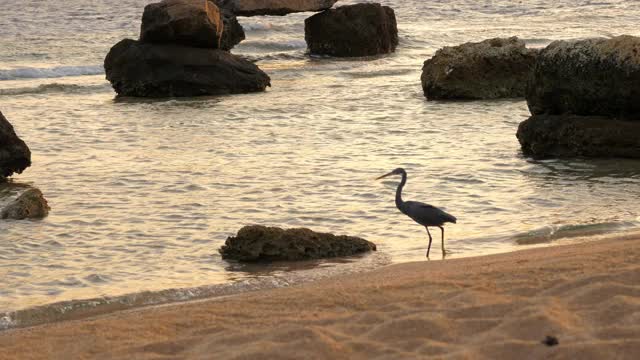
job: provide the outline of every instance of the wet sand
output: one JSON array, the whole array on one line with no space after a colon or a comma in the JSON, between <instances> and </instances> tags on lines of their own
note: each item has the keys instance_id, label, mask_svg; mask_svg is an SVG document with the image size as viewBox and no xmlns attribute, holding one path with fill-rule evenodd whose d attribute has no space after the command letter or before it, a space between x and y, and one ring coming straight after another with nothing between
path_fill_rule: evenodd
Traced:
<instances>
[{"instance_id":1,"label":"wet sand","mask_svg":"<svg viewBox=\"0 0 640 360\"><path fill-rule=\"evenodd\" d=\"M253 292L222 298L121 312L88 319L62 322L0 333L0 356L4 359L269 359L318 359L479 358L635 359L640 353L640 235L582 244L541 248L491 256L393 265L372 272L339 277L288 288ZM553 336L559 342L554 347L541 343L548 336Z\"/></svg>"}]
</instances>

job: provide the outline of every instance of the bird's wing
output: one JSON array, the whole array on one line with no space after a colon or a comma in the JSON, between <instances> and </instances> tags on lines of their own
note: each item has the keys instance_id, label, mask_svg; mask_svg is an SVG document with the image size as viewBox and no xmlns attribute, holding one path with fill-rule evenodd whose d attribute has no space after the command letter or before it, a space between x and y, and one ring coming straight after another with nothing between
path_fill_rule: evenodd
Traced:
<instances>
[{"instance_id":1,"label":"bird's wing","mask_svg":"<svg viewBox=\"0 0 640 360\"><path fill-rule=\"evenodd\" d=\"M423 225L437 226L447 222L455 223L457 218L432 205L413 201L406 201L405 205L407 212L405 213L415 221Z\"/></svg>"}]
</instances>

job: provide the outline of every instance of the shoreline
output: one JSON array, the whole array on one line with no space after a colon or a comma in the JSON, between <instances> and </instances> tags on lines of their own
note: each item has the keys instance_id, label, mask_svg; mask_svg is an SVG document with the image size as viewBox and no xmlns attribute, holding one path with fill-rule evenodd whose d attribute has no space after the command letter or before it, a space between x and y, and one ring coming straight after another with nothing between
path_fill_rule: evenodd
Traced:
<instances>
[{"instance_id":1,"label":"shoreline","mask_svg":"<svg viewBox=\"0 0 640 360\"><path fill-rule=\"evenodd\" d=\"M248 292L230 296L127 310L85 319L59 322L0 332L0 343L6 356L23 359L116 357L154 358L161 355L201 358L214 352L222 358L261 356L266 357L290 357L345 358L451 356L517 357L524 351L536 358L547 356L601 358L607 357L630 358L640 350L640 236L635 234L580 244L543 247L500 254L438 261L396 264L363 273L341 275L289 287ZM555 336L561 344L550 348L540 343L547 336Z\"/></svg>"}]
</instances>

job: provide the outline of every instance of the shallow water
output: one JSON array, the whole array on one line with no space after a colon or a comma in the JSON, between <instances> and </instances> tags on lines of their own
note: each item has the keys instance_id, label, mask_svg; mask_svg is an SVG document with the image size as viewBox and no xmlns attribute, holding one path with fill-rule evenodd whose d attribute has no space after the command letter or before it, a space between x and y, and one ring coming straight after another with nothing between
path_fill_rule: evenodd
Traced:
<instances>
[{"instance_id":1,"label":"shallow water","mask_svg":"<svg viewBox=\"0 0 640 360\"><path fill-rule=\"evenodd\" d=\"M522 157L514 131L528 113L525 101L426 102L419 81L422 63L440 47L492 37L518 35L537 48L557 39L636 34L640 3L633 1L506 1L381 1L396 9L401 43L396 54L368 59L311 58L305 55L303 21L309 14L239 19L247 30L247 40L233 51L256 61L272 77L272 86L266 93L191 99L116 99L102 72L101 63L110 46L125 37L136 37L143 5L152 1L117 0L52 2L5 0L0 5L0 109L33 151L33 166L13 180L41 188L53 209L44 221L0 221L0 312L61 301L236 282L274 274L240 270L220 258L216 249L242 226L255 223L291 227L304 226L318 230L364 237L379 244L379 253L371 259L356 258L344 263L327 262L320 266L353 271L352 266L424 259L426 232L394 208L395 179L378 183L372 179L402 165L410 175L404 198L438 205L458 217L458 225L447 226L447 244L452 257L510 251L571 238L589 239L601 234L637 228L640 188L640 160L564 160L532 161Z\"/></svg>"}]
</instances>

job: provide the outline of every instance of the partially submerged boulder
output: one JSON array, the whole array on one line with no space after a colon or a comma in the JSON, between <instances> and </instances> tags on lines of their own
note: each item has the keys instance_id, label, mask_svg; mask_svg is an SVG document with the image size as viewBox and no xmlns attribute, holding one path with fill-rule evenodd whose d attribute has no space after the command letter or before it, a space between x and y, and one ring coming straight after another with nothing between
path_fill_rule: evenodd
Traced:
<instances>
[{"instance_id":1,"label":"partially submerged boulder","mask_svg":"<svg viewBox=\"0 0 640 360\"><path fill-rule=\"evenodd\" d=\"M611 157L640 158L640 121L628 121L599 116L559 115L543 115L534 115L520 124L516 135L521 144L523 154L537 158L560 157Z\"/></svg>"},{"instance_id":2,"label":"partially submerged boulder","mask_svg":"<svg viewBox=\"0 0 640 360\"><path fill-rule=\"evenodd\" d=\"M222 7L222 13L223 25L224 29L222 35L220 43L220 48L227 51L231 50L234 46L245 40L246 36L243 28L237 19L235 14L230 10Z\"/></svg>"},{"instance_id":3,"label":"partially submerged boulder","mask_svg":"<svg viewBox=\"0 0 640 360\"><path fill-rule=\"evenodd\" d=\"M467 43L452 47L445 47L437 51L435 55L424 63L421 79L424 95L429 99L456 99L463 100L513 98L524 97L526 82L532 71L536 60L537 50L527 49L524 42L516 37L509 38L495 38L473 43Z\"/></svg>"},{"instance_id":4,"label":"partially submerged boulder","mask_svg":"<svg viewBox=\"0 0 640 360\"><path fill-rule=\"evenodd\" d=\"M321 12L310 17L305 20L305 38L310 54L327 55L341 57L353 57L370 56L394 52L398 44L398 36L397 25L394 11L389 7L374 3L362 3L353 5L339 7Z\"/></svg>"},{"instance_id":5,"label":"partially submerged boulder","mask_svg":"<svg viewBox=\"0 0 640 360\"><path fill-rule=\"evenodd\" d=\"M319 233L303 228L286 230L279 228L254 225L243 227L235 237L229 237L219 251L223 258L251 262L256 261L305 260L348 256L376 250L376 245L366 240L357 237L343 236L337 236L326 233Z\"/></svg>"},{"instance_id":6,"label":"partially submerged boulder","mask_svg":"<svg viewBox=\"0 0 640 360\"><path fill-rule=\"evenodd\" d=\"M559 114L568 113L580 115L622 116L626 117L640 115L640 37L624 35L608 39L602 38L577 41L555 41L541 51L534 69L532 79L527 88L527 103L532 114Z\"/></svg>"},{"instance_id":7,"label":"partially submerged boulder","mask_svg":"<svg viewBox=\"0 0 640 360\"><path fill-rule=\"evenodd\" d=\"M11 219L15 220L32 219L38 219L47 216L50 209L48 203L39 189L24 185L8 183L4 184L0 184L0 219Z\"/></svg>"},{"instance_id":8,"label":"partially submerged boulder","mask_svg":"<svg viewBox=\"0 0 640 360\"><path fill-rule=\"evenodd\" d=\"M20 173L31 165L31 153L26 143L17 136L12 125L8 121L0 111L0 182L2 182L4 178L10 176L14 173Z\"/></svg>"},{"instance_id":9,"label":"partially submerged boulder","mask_svg":"<svg viewBox=\"0 0 640 360\"><path fill-rule=\"evenodd\" d=\"M186 46L209 48L220 48L223 29L223 21L220 9L215 3L207 0L163 0L163 1L145 6L142 18L140 41L159 44L178 44Z\"/></svg>"},{"instance_id":10,"label":"partially submerged boulder","mask_svg":"<svg viewBox=\"0 0 640 360\"><path fill-rule=\"evenodd\" d=\"M520 124L517 134L523 153L536 158L584 156L593 157L621 157L640 158L640 38L629 36L621 36L609 39L593 39L577 41L555 41L539 54L533 73L527 86L526 99L533 117Z\"/></svg>"},{"instance_id":11,"label":"partially submerged boulder","mask_svg":"<svg viewBox=\"0 0 640 360\"><path fill-rule=\"evenodd\" d=\"M311 11L315 12L325 10L330 8L339 0L217 0L225 3L223 6L229 7L238 16L276 15L285 15L298 12L307 12Z\"/></svg>"},{"instance_id":12,"label":"partially submerged boulder","mask_svg":"<svg viewBox=\"0 0 640 360\"><path fill-rule=\"evenodd\" d=\"M126 39L113 46L106 58L104 65L107 78L117 93L123 96L150 97L175 97L243 93L262 91L270 84L270 77L251 62L222 50L186 47L175 45L144 44L130 39Z\"/></svg>"}]
</instances>

